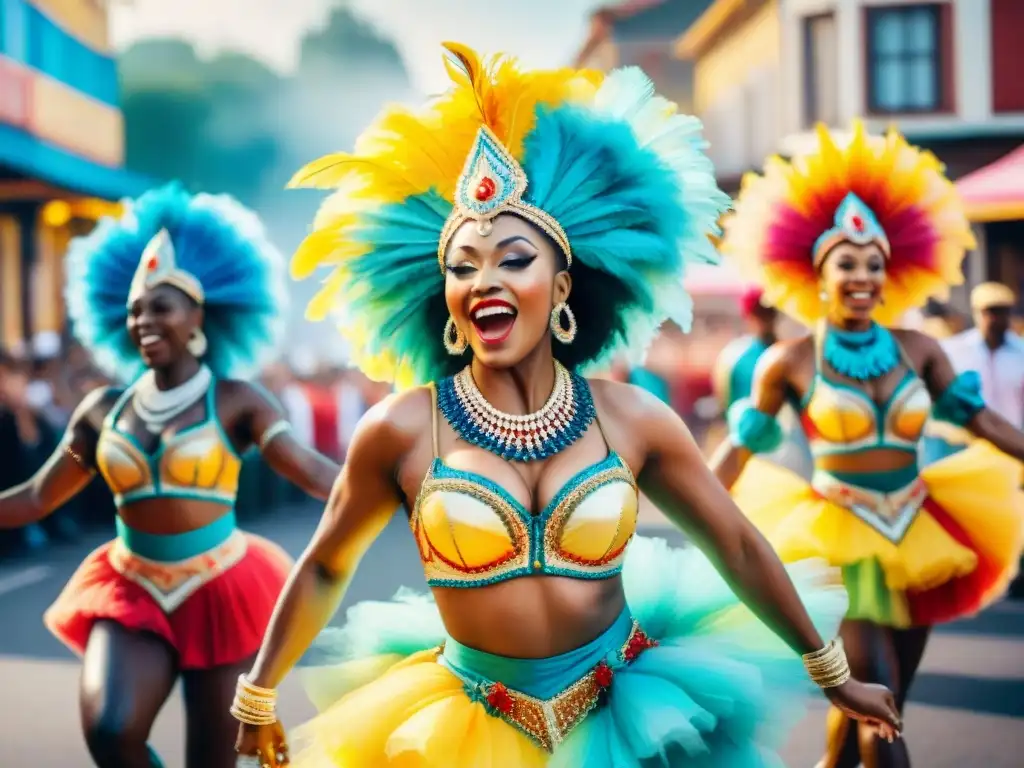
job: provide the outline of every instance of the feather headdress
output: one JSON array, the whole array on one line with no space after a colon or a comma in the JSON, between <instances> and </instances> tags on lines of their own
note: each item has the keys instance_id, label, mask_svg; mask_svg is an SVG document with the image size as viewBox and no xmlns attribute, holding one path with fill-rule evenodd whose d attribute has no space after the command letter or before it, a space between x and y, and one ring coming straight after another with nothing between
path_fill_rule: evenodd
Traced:
<instances>
[{"instance_id":1,"label":"feather headdress","mask_svg":"<svg viewBox=\"0 0 1024 768\"><path fill-rule=\"evenodd\" d=\"M726 220L721 252L736 259L744 270L760 274L767 301L808 326L823 317L825 306L819 295L817 269L830 248L843 239L859 242L877 242L887 257L887 280L874 319L883 324L895 323L907 310L923 305L930 298L945 298L950 286L962 283L961 264L967 250L975 246L970 226L952 183L944 175L942 165L934 155L912 146L894 130L883 137L869 136L861 122L857 121L848 144L841 145L824 126L817 127L818 149L788 162L775 156L767 161L763 175L747 174L733 212Z\"/></svg>"},{"instance_id":2,"label":"feather headdress","mask_svg":"<svg viewBox=\"0 0 1024 768\"><path fill-rule=\"evenodd\" d=\"M201 194L192 197L178 184L171 184L126 202L123 216L101 220L90 235L73 240L67 253L65 298L72 332L106 374L126 384L135 380L146 368L127 331L128 303L134 292L159 283L169 283L183 291L204 308L203 330L209 344L204 360L220 378L247 378L254 375L280 350L287 302L285 257L268 240L262 224L255 214L228 196Z\"/></svg>"},{"instance_id":3,"label":"feather headdress","mask_svg":"<svg viewBox=\"0 0 1024 768\"><path fill-rule=\"evenodd\" d=\"M718 259L710 239L729 200L717 187L697 119L678 114L674 105L655 94L650 79L633 67L608 74L584 70L525 71L514 58L499 55L484 61L465 45L445 44L451 89L421 109L390 108L359 138L353 152L331 155L309 164L294 177L290 185L338 189L322 206L311 232L292 259L292 276L302 280L322 266L332 270L306 313L315 320L333 315L352 346L354 362L371 378L405 384L438 379L463 367L465 360L446 354L441 337L446 318L443 280L438 274L438 253L457 221L490 214L469 197L476 152L485 152L507 172L488 193L506 211L524 214L560 244L571 264L574 288L570 300L580 331L573 345L558 349L560 360L570 367L598 363L623 349L641 355L663 322L670 319L688 329L692 304L681 283L687 262Z\"/></svg>"}]
</instances>

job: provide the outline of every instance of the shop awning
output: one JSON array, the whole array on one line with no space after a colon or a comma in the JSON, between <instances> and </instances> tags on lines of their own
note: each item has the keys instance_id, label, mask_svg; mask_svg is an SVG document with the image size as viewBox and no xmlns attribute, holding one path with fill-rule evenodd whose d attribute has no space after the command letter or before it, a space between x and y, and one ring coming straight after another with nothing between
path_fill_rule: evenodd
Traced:
<instances>
[{"instance_id":1,"label":"shop awning","mask_svg":"<svg viewBox=\"0 0 1024 768\"><path fill-rule=\"evenodd\" d=\"M979 223L1024 219L1024 144L1012 152L996 161L961 178L956 185L970 220Z\"/></svg>"},{"instance_id":2,"label":"shop awning","mask_svg":"<svg viewBox=\"0 0 1024 768\"><path fill-rule=\"evenodd\" d=\"M41 139L13 126L0 123L0 164L31 178L35 178L75 193L110 200L137 196L153 185L156 180L119 168L114 168L91 161Z\"/></svg>"},{"instance_id":3,"label":"shop awning","mask_svg":"<svg viewBox=\"0 0 1024 768\"><path fill-rule=\"evenodd\" d=\"M692 296L707 296L727 298L740 297L751 285L750 281L743 278L736 267L727 260L718 265L702 264L693 266L688 268L684 280L684 286Z\"/></svg>"}]
</instances>

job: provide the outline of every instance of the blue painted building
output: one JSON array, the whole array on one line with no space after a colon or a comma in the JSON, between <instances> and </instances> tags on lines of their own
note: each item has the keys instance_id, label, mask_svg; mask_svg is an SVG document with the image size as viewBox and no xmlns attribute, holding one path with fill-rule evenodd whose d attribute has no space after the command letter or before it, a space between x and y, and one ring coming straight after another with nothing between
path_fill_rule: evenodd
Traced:
<instances>
[{"instance_id":1,"label":"blue painted building","mask_svg":"<svg viewBox=\"0 0 1024 768\"><path fill-rule=\"evenodd\" d=\"M124 123L120 109L116 59L109 42L107 4L101 0L0 0L0 346L15 346L41 331L63 331L62 257L69 238L86 233L100 215L116 212L118 199L142 192L151 182L124 169Z\"/></svg>"}]
</instances>

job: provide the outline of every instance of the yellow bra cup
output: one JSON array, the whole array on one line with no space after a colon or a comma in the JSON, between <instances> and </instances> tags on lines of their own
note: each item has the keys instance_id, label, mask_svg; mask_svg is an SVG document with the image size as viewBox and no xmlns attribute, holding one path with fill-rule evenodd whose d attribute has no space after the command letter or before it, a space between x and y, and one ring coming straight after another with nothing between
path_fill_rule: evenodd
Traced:
<instances>
[{"instance_id":1,"label":"yellow bra cup","mask_svg":"<svg viewBox=\"0 0 1024 768\"><path fill-rule=\"evenodd\" d=\"M821 437L826 441L836 443L853 442L870 436L877 428L874 410L862 399L851 393L844 393L830 387L818 385L805 411Z\"/></svg>"},{"instance_id":2,"label":"yellow bra cup","mask_svg":"<svg viewBox=\"0 0 1024 768\"><path fill-rule=\"evenodd\" d=\"M210 424L171 439L161 459L161 479L163 485L168 486L221 490L228 492L236 490L242 462L225 446L218 428Z\"/></svg>"},{"instance_id":3,"label":"yellow bra cup","mask_svg":"<svg viewBox=\"0 0 1024 768\"><path fill-rule=\"evenodd\" d=\"M116 495L124 494L150 485L152 481L149 467L133 447L124 444L125 440L116 434L104 433L97 444L96 457L97 468L111 490Z\"/></svg>"},{"instance_id":4,"label":"yellow bra cup","mask_svg":"<svg viewBox=\"0 0 1024 768\"><path fill-rule=\"evenodd\" d=\"M516 543L495 507L500 507L502 515L513 516L517 513L509 506L498 498L483 500L474 492L478 489L467 482L467 489L456 491L433 490L423 501L419 510L419 520L421 543L443 560L461 569L480 569L499 564L516 555L518 550Z\"/></svg>"},{"instance_id":5,"label":"yellow bra cup","mask_svg":"<svg viewBox=\"0 0 1024 768\"><path fill-rule=\"evenodd\" d=\"M915 442L920 438L931 412L932 401L927 390L923 385L919 385L898 404L891 419L892 432L897 436L906 440Z\"/></svg>"},{"instance_id":6,"label":"yellow bra cup","mask_svg":"<svg viewBox=\"0 0 1024 768\"><path fill-rule=\"evenodd\" d=\"M608 556L621 550L637 530L638 500L633 486L623 481L613 481L589 492L573 510L570 505L567 510L570 514L560 525L557 519L562 513L561 509L555 511L556 548L559 554L571 560L582 563L599 563ZM587 493L589 489L582 488L583 493Z\"/></svg>"}]
</instances>

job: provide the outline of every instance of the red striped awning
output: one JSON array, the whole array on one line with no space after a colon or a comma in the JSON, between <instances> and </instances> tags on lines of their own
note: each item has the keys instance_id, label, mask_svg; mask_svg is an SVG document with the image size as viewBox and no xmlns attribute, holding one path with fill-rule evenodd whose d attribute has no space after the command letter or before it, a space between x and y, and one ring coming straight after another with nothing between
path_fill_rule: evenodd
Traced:
<instances>
[{"instance_id":1,"label":"red striped awning","mask_svg":"<svg viewBox=\"0 0 1024 768\"><path fill-rule=\"evenodd\" d=\"M1024 219L1024 144L1015 150L996 161L963 177L955 183L970 221L980 223Z\"/></svg>"}]
</instances>

